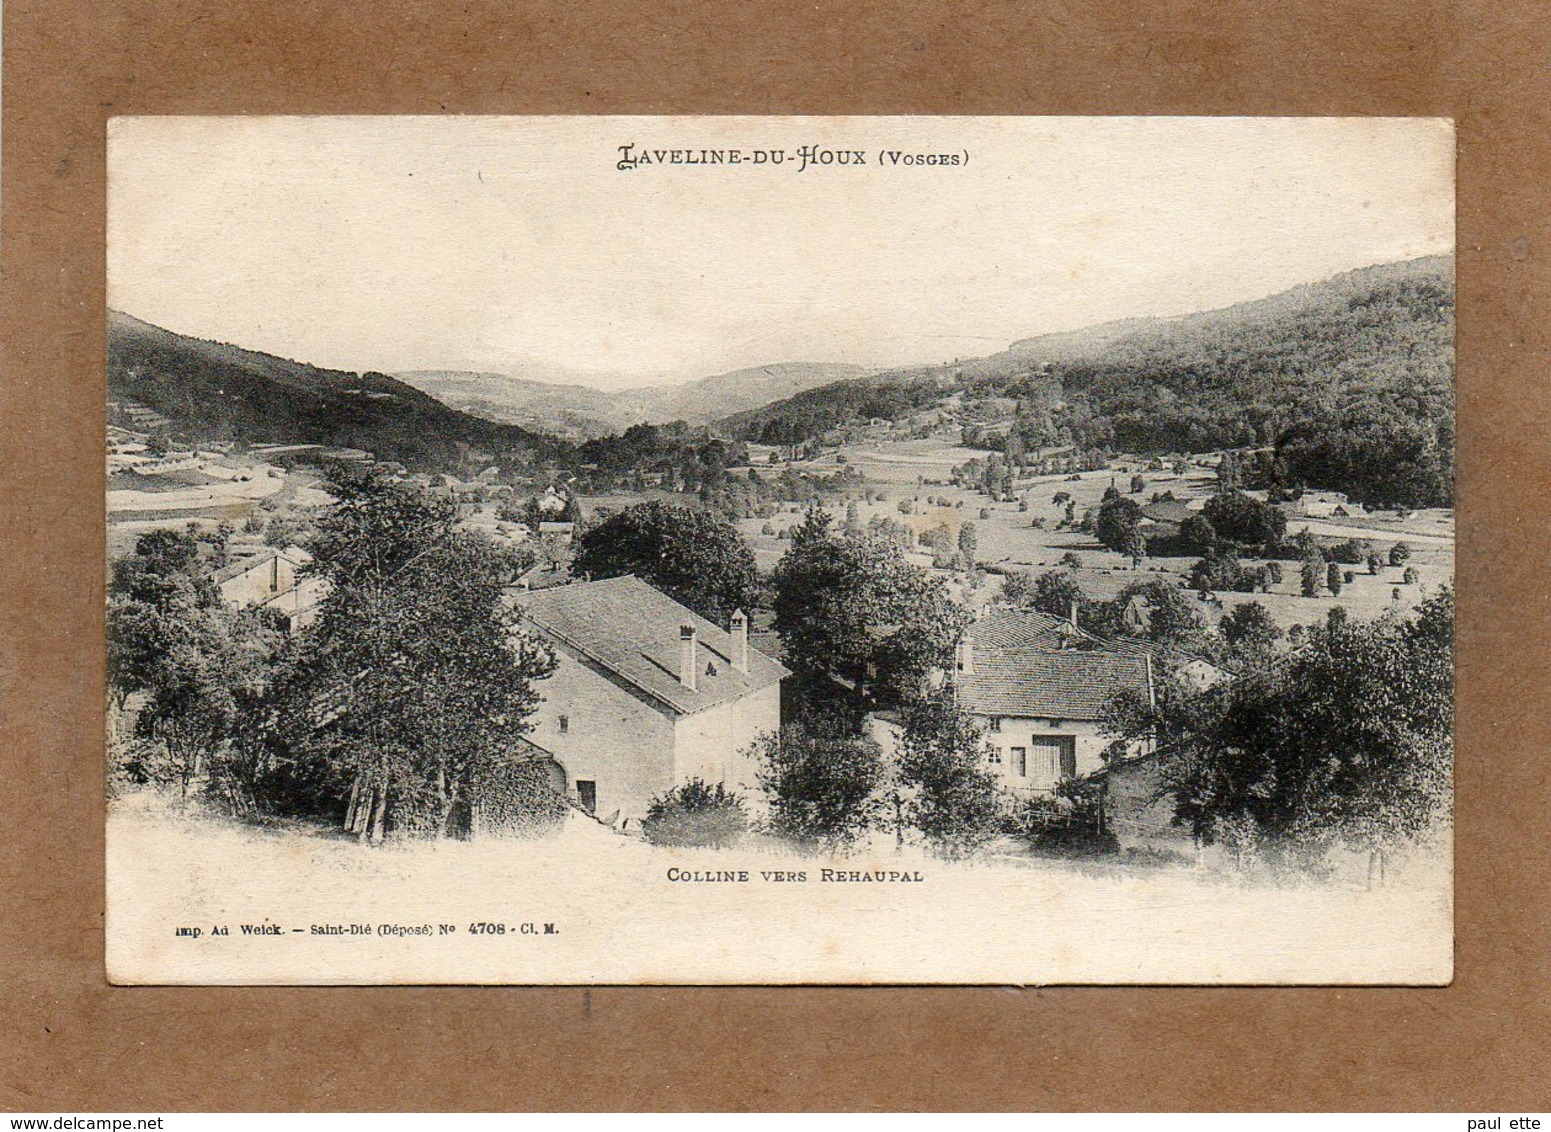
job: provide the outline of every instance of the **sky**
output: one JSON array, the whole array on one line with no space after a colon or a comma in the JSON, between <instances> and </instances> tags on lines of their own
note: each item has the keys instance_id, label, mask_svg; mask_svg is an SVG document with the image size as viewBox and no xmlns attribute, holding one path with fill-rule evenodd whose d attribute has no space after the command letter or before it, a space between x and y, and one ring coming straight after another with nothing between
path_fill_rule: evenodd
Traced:
<instances>
[{"instance_id":1,"label":"sky","mask_svg":"<svg viewBox=\"0 0 1551 1132\"><path fill-rule=\"evenodd\" d=\"M1453 249L1453 129L1440 119L439 117L116 117L109 124L108 304L166 329L344 370L469 369L617 387L678 382L749 366L796 360L895 367L994 353L1020 338L1122 318L1176 315L1257 298L1358 267ZM743 164L616 167L624 144L642 150L738 149ZM866 164L800 166L800 147L862 154ZM890 164L887 153L959 155L958 165ZM754 151L784 150L785 161L754 164Z\"/></svg>"}]
</instances>

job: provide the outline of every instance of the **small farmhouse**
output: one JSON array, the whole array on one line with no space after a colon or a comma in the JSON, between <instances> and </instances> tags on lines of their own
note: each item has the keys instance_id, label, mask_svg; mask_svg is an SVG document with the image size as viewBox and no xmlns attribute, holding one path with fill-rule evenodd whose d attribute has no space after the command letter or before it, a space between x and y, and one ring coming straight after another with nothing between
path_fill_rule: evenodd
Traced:
<instances>
[{"instance_id":1,"label":"small farmhouse","mask_svg":"<svg viewBox=\"0 0 1551 1132\"><path fill-rule=\"evenodd\" d=\"M311 555L297 547L288 547L282 550L266 547L254 554L239 558L216 573L214 579L224 601L240 608L259 606L274 611L283 618L290 633L298 632L315 619L318 604L327 591L327 584L322 578L298 578L298 571L311 561Z\"/></svg>"},{"instance_id":2,"label":"small farmhouse","mask_svg":"<svg viewBox=\"0 0 1551 1132\"><path fill-rule=\"evenodd\" d=\"M1103 643L1058 618L1031 611L1008 611L987 617L969 629L956 647L952 680L957 700L977 721L986 735L989 764L1009 789L1021 792L1049 791L1063 779L1087 775L1105 766L1105 753L1116 741L1103 730L1107 710L1116 697L1126 692L1152 704L1154 693L1151 658L1145 654L1127 655L1104 647Z\"/></svg>"},{"instance_id":3,"label":"small farmhouse","mask_svg":"<svg viewBox=\"0 0 1551 1132\"><path fill-rule=\"evenodd\" d=\"M295 546L281 550L265 547L250 555L238 558L216 573L214 579L223 599L229 603L241 607L262 604L275 595L293 589L297 580L297 571L310 561L310 555Z\"/></svg>"},{"instance_id":4,"label":"small farmhouse","mask_svg":"<svg viewBox=\"0 0 1551 1132\"><path fill-rule=\"evenodd\" d=\"M747 752L757 738L780 727L780 683L789 670L749 644L747 617L735 612L726 631L634 576L513 593L528 626L553 645L559 662L555 673L539 687L544 697L530 738L563 769L567 795L605 821L634 822L644 816L651 799L694 776L748 794L757 790L756 767Z\"/></svg>"}]
</instances>

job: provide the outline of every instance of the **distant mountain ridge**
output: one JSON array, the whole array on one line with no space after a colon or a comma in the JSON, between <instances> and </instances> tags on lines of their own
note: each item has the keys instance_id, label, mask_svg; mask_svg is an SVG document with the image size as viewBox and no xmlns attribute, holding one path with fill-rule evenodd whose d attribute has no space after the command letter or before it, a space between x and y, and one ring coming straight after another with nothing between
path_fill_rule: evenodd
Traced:
<instances>
[{"instance_id":1,"label":"distant mountain ridge","mask_svg":"<svg viewBox=\"0 0 1551 1132\"><path fill-rule=\"evenodd\" d=\"M951 391L1035 398L1030 407L1055 411L1057 426L1085 431L1097 446L1203 450L1214 446L1255 442L1322 399L1328 412L1366 390L1424 403L1418 414L1452 423L1453 257L1445 255L1362 268L1256 300L1178 317L1125 320L1022 339L998 353L950 364L887 371L803 391L787 400L722 418L718 426L733 435L774 443L797 444L838 425L873 418L896 419L927 407ZM1073 418L1074 403L1102 423ZM1199 430L1186 427L1193 416L1206 422Z\"/></svg>"},{"instance_id":2,"label":"distant mountain ridge","mask_svg":"<svg viewBox=\"0 0 1551 1132\"><path fill-rule=\"evenodd\" d=\"M786 398L806 389L867 373L865 367L847 364L790 362L750 367L674 386L629 388L612 392L581 383L553 383L493 372L430 370L400 372L396 377L457 409L492 420L518 424L537 431L582 439L618 433L634 424L682 421L698 425Z\"/></svg>"},{"instance_id":3,"label":"distant mountain ridge","mask_svg":"<svg viewBox=\"0 0 1551 1132\"><path fill-rule=\"evenodd\" d=\"M107 397L132 400L166 417L176 430L198 440L319 444L369 450L381 459L399 461L412 468L441 469L451 466L463 451L473 449L500 456L547 456L569 447L517 426L488 421L456 410L412 386L383 374L329 370L225 344L184 336L116 311L109 312L107 335Z\"/></svg>"}]
</instances>

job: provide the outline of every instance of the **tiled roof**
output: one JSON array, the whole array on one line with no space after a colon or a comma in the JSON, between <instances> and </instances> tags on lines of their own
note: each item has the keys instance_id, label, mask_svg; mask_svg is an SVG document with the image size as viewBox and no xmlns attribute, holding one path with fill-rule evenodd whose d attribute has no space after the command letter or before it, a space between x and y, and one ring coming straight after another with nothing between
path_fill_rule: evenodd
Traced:
<instances>
[{"instance_id":1,"label":"tiled roof","mask_svg":"<svg viewBox=\"0 0 1551 1132\"><path fill-rule=\"evenodd\" d=\"M735 669L732 635L632 575L517 594L514 600L530 622L676 712L690 714L742 697L778 681L789 674L787 668L750 646L748 673ZM684 686L680 679L680 626L693 625L697 630L695 691Z\"/></svg>"},{"instance_id":2,"label":"tiled roof","mask_svg":"<svg viewBox=\"0 0 1551 1132\"><path fill-rule=\"evenodd\" d=\"M252 570L267 564L276 557L282 557L294 567L299 567L311 561L311 555L297 547L288 547L282 551L266 546L249 556L238 558L214 573L213 579L218 585L247 573Z\"/></svg>"},{"instance_id":3,"label":"tiled roof","mask_svg":"<svg viewBox=\"0 0 1551 1132\"><path fill-rule=\"evenodd\" d=\"M1073 632L1067 619L1034 610L1020 609L1007 609L989 613L970 626L965 634L977 648L1060 648ZM1078 638L1092 641L1098 639L1079 629L1077 633Z\"/></svg>"},{"instance_id":4,"label":"tiled roof","mask_svg":"<svg viewBox=\"0 0 1551 1132\"><path fill-rule=\"evenodd\" d=\"M1152 694L1148 660L1145 656L1129 656L1101 650L1052 651L1044 649L1003 648L974 651L972 673L956 675L959 702L974 714L986 716L1011 716L1076 720L1101 720L1115 695L1128 691L1147 698Z\"/></svg>"},{"instance_id":5,"label":"tiled roof","mask_svg":"<svg viewBox=\"0 0 1551 1132\"><path fill-rule=\"evenodd\" d=\"M1156 661L1167 661L1180 666L1193 663L1202 664L1225 671L1222 666L1199 656L1164 646L1145 638L1118 636L1105 642L1104 647L1119 653L1136 656L1147 656Z\"/></svg>"}]
</instances>

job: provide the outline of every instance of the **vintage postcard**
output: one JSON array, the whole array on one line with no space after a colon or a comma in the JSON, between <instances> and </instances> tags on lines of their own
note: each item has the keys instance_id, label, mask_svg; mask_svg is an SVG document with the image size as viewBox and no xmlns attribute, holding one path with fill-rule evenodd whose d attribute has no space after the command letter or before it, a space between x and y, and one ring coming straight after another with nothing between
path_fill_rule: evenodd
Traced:
<instances>
[{"instance_id":1,"label":"vintage postcard","mask_svg":"<svg viewBox=\"0 0 1551 1132\"><path fill-rule=\"evenodd\" d=\"M120 117L109 122L107 374L107 975L115 983L852 984L1445 984L1453 977L1454 127L1442 119L534 117Z\"/></svg>"}]
</instances>

